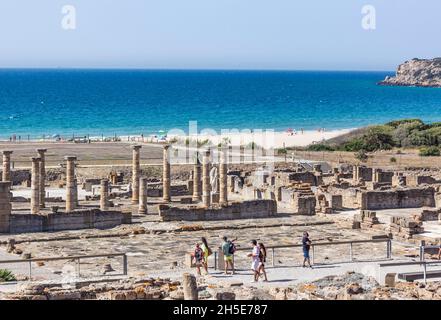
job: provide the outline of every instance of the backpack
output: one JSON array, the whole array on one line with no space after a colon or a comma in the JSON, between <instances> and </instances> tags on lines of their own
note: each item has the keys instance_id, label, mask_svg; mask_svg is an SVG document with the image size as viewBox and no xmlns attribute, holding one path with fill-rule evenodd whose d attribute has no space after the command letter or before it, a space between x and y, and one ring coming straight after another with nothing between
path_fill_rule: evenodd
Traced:
<instances>
[{"instance_id":1,"label":"backpack","mask_svg":"<svg viewBox=\"0 0 441 320\"><path fill-rule=\"evenodd\" d=\"M198 262L202 260L203 258L203 252L200 248L198 249L199 248L195 249L194 256L195 261Z\"/></svg>"},{"instance_id":2,"label":"backpack","mask_svg":"<svg viewBox=\"0 0 441 320\"><path fill-rule=\"evenodd\" d=\"M230 241L229 242L228 253L232 255L233 254L236 252L236 247L234 243Z\"/></svg>"}]
</instances>

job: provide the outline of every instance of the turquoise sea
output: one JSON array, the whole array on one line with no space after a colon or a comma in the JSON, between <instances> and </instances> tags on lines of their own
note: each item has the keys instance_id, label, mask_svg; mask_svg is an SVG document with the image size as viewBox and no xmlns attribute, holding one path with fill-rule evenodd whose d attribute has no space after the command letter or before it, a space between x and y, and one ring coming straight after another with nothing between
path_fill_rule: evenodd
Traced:
<instances>
[{"instance_id":1,"label":"turquoise sea","mask_svg":"<svg viewBox=\"0 0 441 320\"><path fill-rule=\"evenodd\" d=\"M198 121L198 128L227 129L273 129L282 131L288 128L305 129L327 128L332 129L353 128L400 118L418 117L426 121L441 121L441 88L390 87L376 86L377 82L394 72L338 72L298 71L288 72L266 71L164 71L142 70L27 70L5 69L0 71L0 137L4 138L14 134L37 138L43 135L108 135L149 134L174 128L187 130L189 121Z\"/></svg>"}]
</instances>

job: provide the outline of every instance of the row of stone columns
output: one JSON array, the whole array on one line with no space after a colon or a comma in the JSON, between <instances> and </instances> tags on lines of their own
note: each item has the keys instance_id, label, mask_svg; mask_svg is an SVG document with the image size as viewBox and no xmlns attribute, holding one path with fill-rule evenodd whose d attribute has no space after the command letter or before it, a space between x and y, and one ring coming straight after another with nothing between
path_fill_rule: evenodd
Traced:
<instances>
[{"instance_id":1,"label":"row of stone columns","mask_svg":"<svg viewBox=\"0 0 441 320\"><path fill-rule=\"evenodd\" d=\"M40 208L45 208L45 181L46 177L45 162L45 157L46 149L37 149L38 157L32 157L31 159L32 163L31 168L31 214L37 214L40 212Z\"/></svg>"},{"instance_id":2,"label":"row of stone columns","mask_svg":"<svg viewBox=\"0 0 441 320\"><path fill-rule=\"evenodd\" d=\"M133 152L132 153L132 204L139 204L138 211L141 214L147 214L147 202L148 182L147 178L141 177L140 162L140 150L142 146L138 145L132 147Z\"/></svg>"}]
</instances>

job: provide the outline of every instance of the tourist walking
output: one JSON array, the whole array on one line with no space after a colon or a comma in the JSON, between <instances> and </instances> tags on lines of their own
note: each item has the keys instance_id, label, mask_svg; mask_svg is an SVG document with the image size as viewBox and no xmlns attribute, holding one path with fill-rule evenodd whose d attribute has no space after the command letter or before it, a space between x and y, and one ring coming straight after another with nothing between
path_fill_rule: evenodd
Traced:
<instances>
[{"instance_id":1,"label":"tourist walking","mask_svg":"<svg viewBox=\"0 0 441 320\"><path fill-rule=\"evenodd\" d=\"M199 275L201 275L201 266L203 266L203 251L199 243L197 243L193 254L194 263L196 267L198 276Z\"/></svg>"},{"instance_id":2,"label":"tourist walking","mask_svg":"<svg viewBox=\"0 0 441 320\"><path fill-rule=\"evenodd\" d=\"M202 264L207 275L208 273L208 258L212 253L212 251L208 245L208 243L205 237L202 237L201 239L202 245L201 243L201 248L203 252L203 259Z\"/></svg>"},{"instance_id":3,"label":"tourist walking","mask_svg":"<svg viewBox=\"0 0 441 320\"><path fill-rule=\"evenodd\" d=\"M251 242L252 248L253 248L251 253L248 254L248 256L252 258L251 268L254 274L254 282L257 282L259 278L260 272L260 267L261 263L260 258L260 249L258 245L256 240L252 240Z\"/></svg>"},{"instance_id":4,"label":"tourist walking","mask_svg":"<svg viewBox=\"0 0 441 320\"><path fill-rule=\"evenodd\" d=\"M303 267L306 267L306 262L307 262L309 267L312 268L310 261L310 257L309 253L311 244L312 244L311 240L309 239L309 235L306 231L305 233L304 231L302 240L303 256L304 258L303 263Z\"/></svg>"},{"instance_id":5,"label":"tourist walking","mask_svg":"<svg viewBox=\"0 0 441 320\"><path fill-rule=\"evenodd\" d=\"M264 276L264 280L262 280L266 282L268 281L266 272L265 267L267 253L264 244L260 242L259 245L259 257L260 261L259 274L259 278L262 274Z\"/></svg>"},{"instance_id":6,"label":"tourist walking","mask_svg":"<svg viewBox=\"0 0 441 320\"><path fill-rule=\"evenodd\" d=\"M225 274L228 274L228 271L229 267L232 271L233 276L235 274L234 263L234 254L236 250L236 247L234 243L237 239L232 240L230 241L225 235L223 238L223 242L221 246L221 249L224 256L224 262Z\"/></svg>"}]
</instances>

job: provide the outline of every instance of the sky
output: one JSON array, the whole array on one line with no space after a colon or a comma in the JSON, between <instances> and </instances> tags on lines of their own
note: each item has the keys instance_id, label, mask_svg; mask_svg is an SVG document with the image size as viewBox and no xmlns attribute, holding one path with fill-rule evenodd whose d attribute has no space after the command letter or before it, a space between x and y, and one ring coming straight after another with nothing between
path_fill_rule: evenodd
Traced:
<instances>
[{"instance_id":1,"label":"sky","mask_svg":"<svg viewBox=\"0 0 441 320\"><path fill-rule=\"evenodd\" d=\"M430 58L441 56L441 0L204 0L0 0L0 68L128 68L169 69L266 69L299 70L394 70L398 64L415 57ZM362 26L362 7L370 4L376 9L376 25L374 30L365 30ZM63 14L61 9L67 5L74 6L76 13L75 30L67 30L62 27Z\"/></svg>"}]
</instances>

